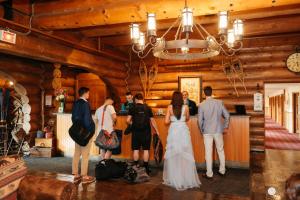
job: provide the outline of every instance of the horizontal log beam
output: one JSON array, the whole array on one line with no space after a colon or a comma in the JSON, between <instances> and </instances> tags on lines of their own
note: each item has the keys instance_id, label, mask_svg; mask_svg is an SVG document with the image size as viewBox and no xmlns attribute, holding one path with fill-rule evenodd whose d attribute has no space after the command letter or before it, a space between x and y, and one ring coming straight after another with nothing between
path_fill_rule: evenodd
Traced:
<instances>
[{"instance_id":1,"label":"horizontal log beam","mask_svg":"<svg viewBox=\"0 0 300 200\"><path fill-rule=\"evenodd\" d=\"M122 0L117 2L113 1L106 1L88 0L83 3L79 0L73 1L64 1L48 3L37 3L35 9L36 13L34 21L39 27L46 29L68 29L113 24L136 22L141 22L146 21L146 16L147 12L155 12L157 16L157 19L164 19L177 18L179 11L183 9L184 5L184 1L180 3L176 0L169 0L165 1L157 0L138 0L134 1L126 0ZM248 3L241 0L234 0L230 2L223 1L216 3L214 3L207 1L202 2L200 8L198 0L189 0L189 7L194 8L194 16L209 15L215 14L220 10L228 10L241 11L282 6L300 3L296 0L283 1L274 3L266 1L254 0ZM284 10L274 8L274 12L279 11L283 14ZM250 16L256 16L252 12ZM265 12L258 10L262 13L266 13ZM294 7L290 9L295 9L295 5Z\"/></svg>"},{"instance_id":2,"label":"horizontal log beam","mask_svg":"<svg viewBox=\"0 0 300 200\"><path fill-rule=\"evenodd\" d=\"M83 51L66 46L61 44L46 40L45 38L37 37L31 35L27 36L19 35L18 34L16 44L14 45L6 43L0 43L0 52L38 60L54 63L59 63L64 64L69 66L67 67L81 68L101 76L118 78L122 78L126 77L124 63L115 61L101 56L97 56Z\"/></svg>"},{"instance_id":3,"label":"horizontal log beam","mask_svg":"<svg viewBox=\"0 0 300 200\"><path fill-rule=\"evenodd\" d=\"M18 57L12 56L5 54L0 54L0 69L6 70L10 72L21 72L26 73L29 71L34 75L40 75L43 73L43 69L41 67L40 63L34 62L27 59L23 59Z\"/></svg>"},{"instance_id":4,"label":"horizontal log beam","mask_svg":"<svg viewBox=\"0 0 300 200\"><path fill-rule=\"evenodd\" d=\"M249 20L244 22L244 38L243 42L249 38L260 36L269 36L278 34L291 33L300 33L300 26L294 22L300 20L300 15L283 16L279 17L265 18L257 20ZM109 44L113 46L130 46L131 42L129 32L129 26L128 28L127 34L123 35L118 35L112 36L102 37L101 42ZM210 34L215 36L219 35L218 34L217 22L213 24L209 24L203 25ZM176 33L176 29L172 29L165 37L166 40L173 40ZM201 39L201 37L196 31L190 35L190 38ZM159 36L163 35L165 31L161 30L157 32L158 37Z\"/></svg>"},{"instance_id":5,"label":"horizontal log beam","mask_svg":"<svg viewBox=\"0 0 300 200\"><path fill-rule=\"evenodd\" d=\"M42 36L55 41L56 42L65 45L74 49L78 49L78 50L97 55L104 56L108 58L113 59L124 62L128 60L127 58L116 55L103 51L91 48L91 47L79 44L70 40L65 39L61 37L44 32L37 29L31 28L31 29L26 26L7 20L0 18L0 25L3 27L10 28L17 31L22 32L29 32L30 30L30 33L38 36Z\"/></svg>"}]
</instances>

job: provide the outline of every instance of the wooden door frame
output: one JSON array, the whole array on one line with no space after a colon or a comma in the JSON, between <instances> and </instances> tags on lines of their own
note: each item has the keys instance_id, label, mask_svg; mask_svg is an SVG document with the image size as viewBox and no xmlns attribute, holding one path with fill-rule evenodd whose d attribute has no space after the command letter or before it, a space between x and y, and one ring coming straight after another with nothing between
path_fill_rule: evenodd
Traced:
<instances>
[{"instance_id":1,"label":"wooden door frame","mask_svg":"<svg viewBox=\"0 0 300 200\"><path fill-rule=\"evenodd\" d=\"M297 133L297 115L296 104L298 100L298 97L300 94L299 92L293 92L292 95L292 111L293 119L292 117L293 123L292 122L293 126L293 133Z\"/></svg>"},{"instance_id":2,"label":"wooden door frame","mask_svg":"<svg viewBox=\"0 0 300 200\"><path fill-rule=\"evenodd\" d=\"M285 83L286 85L286 83L290 84L289 83L291 84L296 83L300 83L300 81L290 81L286 80L288 81L263 81L263 94L265 99L265 92L266 94L265 88L266 84L276 84ZM264 119L266 118L265 111L264 113ZM293 127L294 125L294 118L293 120ZM293 96L292 99L293 101ZM265 107L265 104L264 105ZM285 111L285 108L284 109ZM272 116L271 117L272 119Z\"/></svg>"}]
</instances>

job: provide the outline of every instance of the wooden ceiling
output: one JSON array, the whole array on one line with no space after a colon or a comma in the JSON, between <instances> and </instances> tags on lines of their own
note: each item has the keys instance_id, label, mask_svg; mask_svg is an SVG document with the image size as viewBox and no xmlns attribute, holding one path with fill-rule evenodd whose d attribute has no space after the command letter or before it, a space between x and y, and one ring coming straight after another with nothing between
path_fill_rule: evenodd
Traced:
<instances>
[{"instance_id":1,"label":"wooden ceiling","mask_svg":"<svg viewBox=\"0 0 300 200\"><path fill-rule=\"evenodd\" d=\"M129 24L132 22L138 22L142 24L142 30L146 29L145 25L147 12L155 12L158 20L158 34L162 33L173 23L175 18L180 14L180 10L184 7L184 0L84 0L40 0L36 1L25 0L13 2L13 7L17 10L30 14L32 12L30 2L34 2L34 6L33 27L42 31L85 43L90 47L97 48L105 46L110 51L115 51L119 54L123 54L127 53L130 44L129 33ZM300 21L300 0L253 0L249 1L241 0L228 0L224 1L216 0L188 0L189 7L193 8L195 19L206 27L211 34L217 34L217 13L221 10L229 10L231 19L239 18L245 20L245 37L251 37L282 33L300 32L300 25L296 22ZM19 20L14 22L22 22L25 26L28 21L19 18Z\"/></svg>"},{"instance_id":2,"label":"wooden ceiling","mask_svg":"<svg viewBox=\"0 0 300 200\"><path fill-rule=\"evenodd\" d=\"M80 0L73 0L71 1L58 1L49 3L45 2L38 3L35 7L35 16L34 21L39 27L50 30L67 29L98 26L115 24L146 21L147 12L155 12L158 20L176 18L184 6L184 0L117 0L88 0L84 1ZM189 7L193 8L194 16L198 16L215 14L219 11L223 10L240 11L251 10L261 8L266 8L274 6L281 6L299 3L299 0L286 0L282 1L278 0L253 0L249 1L241 0L230 0L226 1L214 0L188 0Z\"/></svg>"}]
</instances>

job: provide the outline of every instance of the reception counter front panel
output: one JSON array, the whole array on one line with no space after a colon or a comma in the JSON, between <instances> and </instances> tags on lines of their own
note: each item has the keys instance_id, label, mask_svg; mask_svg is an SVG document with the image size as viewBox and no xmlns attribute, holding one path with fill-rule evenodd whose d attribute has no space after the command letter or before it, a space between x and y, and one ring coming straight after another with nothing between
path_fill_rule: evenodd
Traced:
<instances>
[{"instance_id":1,"label":"reception counter front panel","mask_svg":"<svg viewBox=\"0 0 300 200\"><path fill-rule=\"evenodd\" d=\"M249 167L250 146L249 137L249 116L231 116L229 128L227 133L224 133L224 147L227 165L235 167ZM74 152L74 143L70 137L69 138L68 130L72 124L71 119L71 114L57 114L57 149L61 152L66 156L72 156ZM198 164L202 164L205 163L205 152L204 148L203 137L199 130L197 122L197 117L191 117L188 124L190 130L195 159ZM131 159L132 155L131 146L131 134L129 135L123 135L122 142L122 153L114 157L124 159ZM155 119L157 123L161 138L164 149L165 148L168 131L168 125L164 125L164 117L158 116ZM127 126L126 121L126 116L118 116L117 124L116 125L116 129L124 130ZM93 142L90 154L94 156L99 155L99 150L97 146ZM153 154L153 150L151 149L150 159L154 160ZM214 159L217 160L217 154L214 150ZM93 140L95 140L96 135L95 133Z\"/></svg>"}]
</instances>

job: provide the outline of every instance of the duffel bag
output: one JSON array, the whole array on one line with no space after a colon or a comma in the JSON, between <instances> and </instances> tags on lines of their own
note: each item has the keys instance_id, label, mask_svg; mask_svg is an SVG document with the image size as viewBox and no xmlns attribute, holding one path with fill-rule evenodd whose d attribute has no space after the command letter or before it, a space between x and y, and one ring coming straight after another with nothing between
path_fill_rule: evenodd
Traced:
<instances>
[{"instance_id":1,"label":"duffel bag","mask_svg":"<svg viewBox=\"0 0 300 200\"><path fill-rule=\"evenodd\" d=\"M138 167L134 165L132 166L129 165L126 170L125 172L124 179L131 183L141 183L146 182L150 180L150 176L146 173L146 169L143 167Z\"/></svg>"},{"instance_id":2,"label":"duffel bag","mask_svg":"<svg viewBox=\"0 0 300 200\"><path fill-rule=\"evenodd\" d=\"M107 180L111 178L120 178L124 176L127 165L125 162L116 162L115 160L111 159L103 159L105 160L101 160L96 166L95 171L95 175L97 180Z\"/></svg>"}]
</instances>

